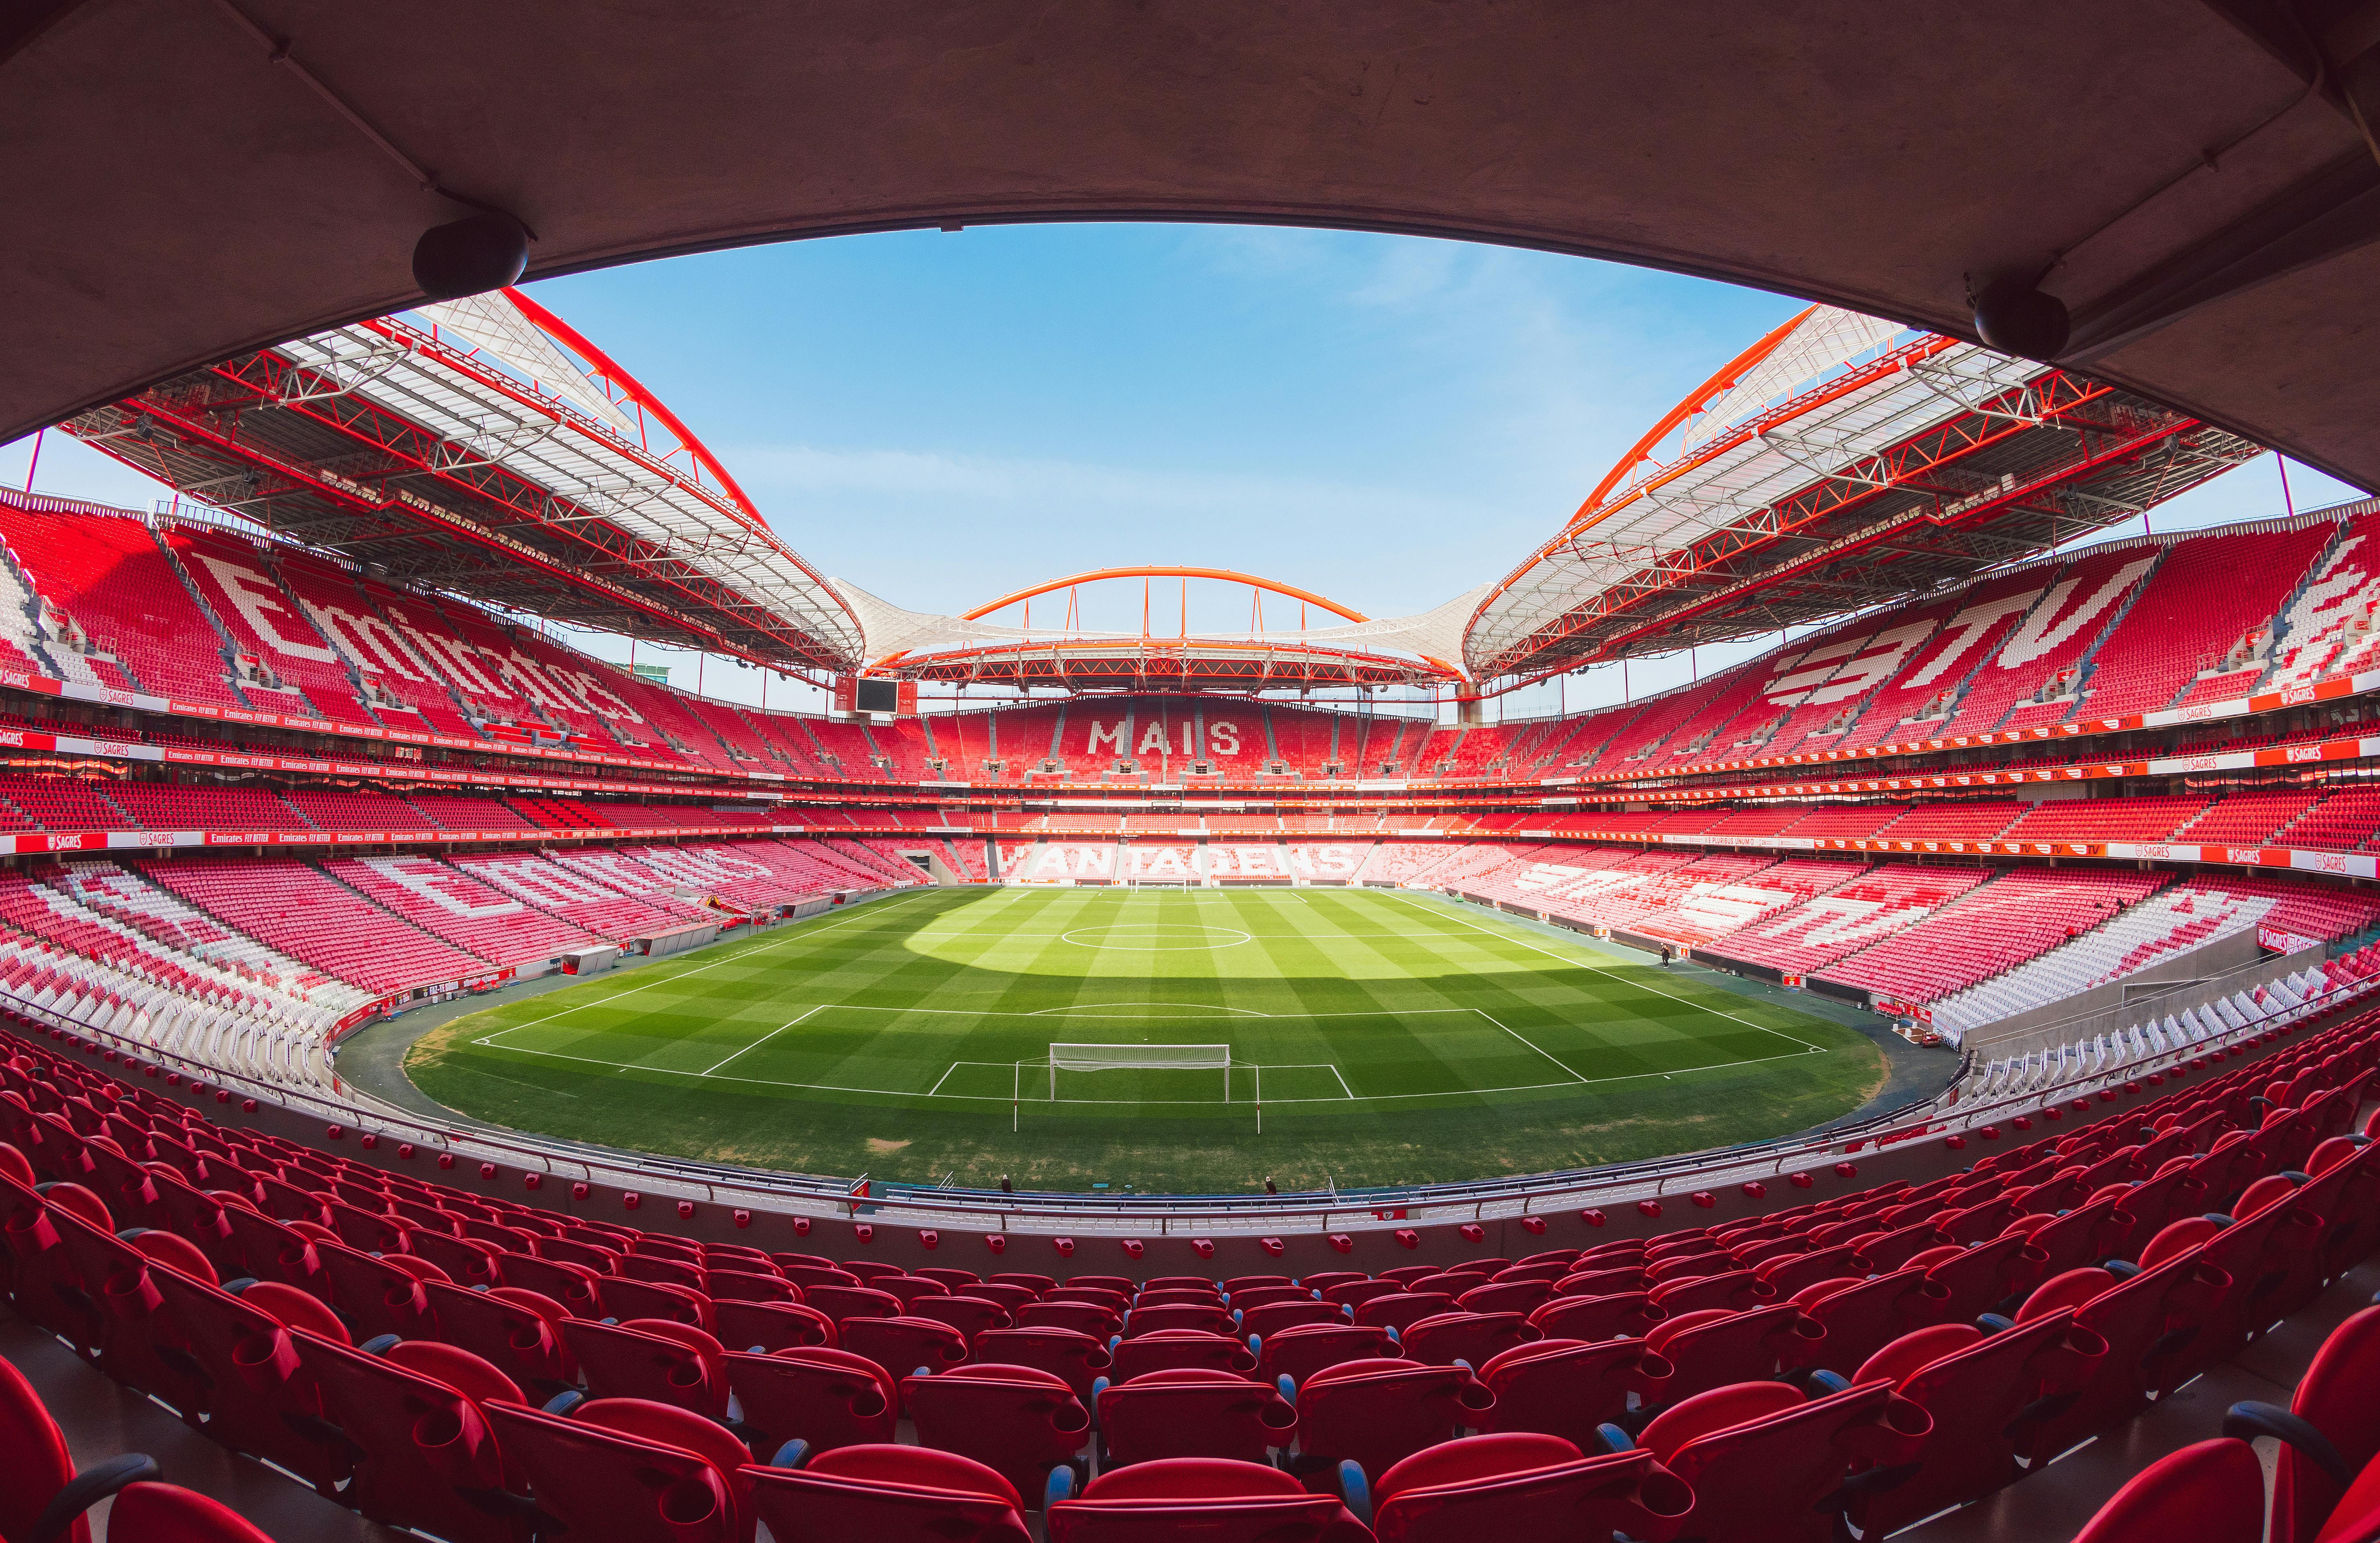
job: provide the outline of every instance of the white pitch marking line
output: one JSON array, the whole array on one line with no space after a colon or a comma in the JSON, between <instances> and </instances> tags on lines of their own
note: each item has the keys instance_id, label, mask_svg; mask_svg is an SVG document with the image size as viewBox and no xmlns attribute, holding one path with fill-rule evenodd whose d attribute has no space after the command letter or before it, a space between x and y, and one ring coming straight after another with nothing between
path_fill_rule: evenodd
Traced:
<instances>
[{"instance_id":1,"label":"white pitch marking line","mask_svg":"<svg viewBox=\"0 0 2380 1543\"><path fill-rule=\"evenodd\" d=\"M912 893L866 908L823 927L803 928L798 923L783 936L769 942L722 955L695 968L643 980L640 984L592 1001L578 1002L543 1016L499 1029L472 1042L487 1046L499 1037L556 1019L590 1007L606 1005L650 988L687 978L714 967L768 951L797 939L806 939L918 897Z\"/></svg>"},{"instance_id":2,"label":"white pitch marking line","mask_svg":"<svg viewBox=\"0 0 2380 1543\"><path fill-rule=\"evenodd\" d=\"M702 1073L704 1076L712 1075L721 1067L760 1045L776 1035L795 1026L817 1012L822 1010L822 1006L815 1006L725 1057Z\"/></svg>"},{"instance_id":3,"label":"white pitch marking line","mask_svg":"<svg viewBox=\"0 0 2380 1543\"><path fill-rule=\"evenodd\" d=\"M1647 1073L1562 1082L1400 1094L1354 1096L1353 1101L1385 1102L1435 1098L1484 1097L1500 1094L1606 1084L1730 1069L1793 1058L1790 1053L1682 1069L1670 1073ZM900 1098L941 1097L965 1101L998 1101L996 1095L941 1094L926 1096L910 1089L896 1090L730 1075L715 1079L758 1086ZM629 1063L619 1063L561 1052L505 1047L513 1052L576 1062L614 1069L697 1077L703 1074ZM1123 1107L1160 1106L1211 1107L1217 1100L1133 1100L1065 1099L1050 1101ZM1347 1099L1305 1098L1267 1100L1270 1103L1342 1102ZM963 1062L953 1064L996 1066L1004 1063Z\"/></svg>"},{"instance_id":4,"label":"white pitch marking line","mask_svg":"<svg viewBox=\"0 0 2380 1543\"><path fill-rule=\"evenodd\" d=\"M1525 1037L1505 1025L1483 1009L1474 1008L1474 1012L1536 1053L1566 1072L1576 1081L1584 1083L1589 1080L1565 1063L1542 1049Z\"/></svg>"},{"instance_id":5,"label":"white pitch marking line","mask_svg":"<svg viewBox=\"0 0 2380 1543\"><path fill-rule=\"evenodd\" d=\"M1607 975L1633 987L1694 1007L1702 1011L1789 1040L1809 1051L1823 1052L1825 1049L1780 1030L1758 1024L1736 1014L1642 983L1619 975L1617 971L1576 958L1567 957L1554 950L1536 943L1515 931L1498 933L1459 916L1462 925L1492 937L1504 937L1523 946L1578 967ZM1418 907L1420 903L1400 893L1396 897Z\"/></svg>"},{"instance_id":6,"label":"white pitch marking line","mask_svg":"<svg viewBox=\"0 0 2380 1543\"><path fill-rule=\"evenodd\" d=\"M1354 1098L1351 1088L1339 1070L1335 1063L1327 1063L1341 1086L1344 1096L1351 1100Z\"/></svg>"}]
</instances>

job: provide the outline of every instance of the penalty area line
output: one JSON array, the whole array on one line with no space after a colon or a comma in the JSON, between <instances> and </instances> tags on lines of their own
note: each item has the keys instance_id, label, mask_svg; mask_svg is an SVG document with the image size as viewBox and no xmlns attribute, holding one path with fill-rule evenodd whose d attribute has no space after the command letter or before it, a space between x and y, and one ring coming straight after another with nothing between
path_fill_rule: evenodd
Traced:
<instances>
[{"instance_id":1,"label":"penalty area line","mask_svg":"<svg viewBox=\"0 0 2380 1543\"><path fill-rule=\"evenodd\" d=\"M649 978L637 985L592 1001L580 1002L534 1019L492 1031L489 1035L472 1041L477 1044L489 1045L503 1036L539 1026L589 1008L604 1006L655 987L686 979L718 966L766 952L798 939L807 939L920 897L914 893L865 908L821 927L802 927L797 921L781 937L721 956L691 969Z\"/></svg>"},{"instance_id":2,"label":"penalty area line","mask_svg":"<svg viewBox=\"0 0 2380 1543\"><path fill-rule=\"evenodd\" d=\"M700 1074L705 1076L712 1075L722 1067L772 1038L804 1020L817 1012L822 1010L821 1006L814 1006L719 1061Z\"/></svg>"},{"instance_id":3,"label":"penalty area line","mask_svg":"<svg viewBox=\"0 0 2380 1543\"><path fill-rule=\"evenodd\" d=\"M1765 1026L1733 1014L1621 976L1615 970L1577 958L1567 957L1554 950L1536 943L1513 932L1498 933L1464 917L1455 917L1461 924L1488 936L1504 938L1571 966L1611 977L1633 988L1671 1000L1765 1033L1788 1039L1809 1051L1824 1053L1826 1049L1779 1029ZM1419 904L1400 893L1397 898L1419 908Z\"/></svg>"}]
</instances>

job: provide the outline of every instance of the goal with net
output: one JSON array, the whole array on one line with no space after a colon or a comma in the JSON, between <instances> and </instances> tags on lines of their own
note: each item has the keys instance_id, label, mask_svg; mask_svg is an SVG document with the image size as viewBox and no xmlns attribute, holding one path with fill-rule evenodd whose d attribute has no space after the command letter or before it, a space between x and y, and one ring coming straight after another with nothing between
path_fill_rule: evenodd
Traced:
<instances>
[{"instance_id":1,"label":"goal with net","mask_svg":"<svg viewBox=\"0 0 2380 1543\"><path fill-rule=\"evenodd\" d=\"M1051 1071L1092 1071L1124 1069L1155 1070L1228 1070L1232 1063L1232 1047L1227 1044L1144 1044L1051 1043L1049 1048L1049 1063Z\"/></svg>"}]
</instances>

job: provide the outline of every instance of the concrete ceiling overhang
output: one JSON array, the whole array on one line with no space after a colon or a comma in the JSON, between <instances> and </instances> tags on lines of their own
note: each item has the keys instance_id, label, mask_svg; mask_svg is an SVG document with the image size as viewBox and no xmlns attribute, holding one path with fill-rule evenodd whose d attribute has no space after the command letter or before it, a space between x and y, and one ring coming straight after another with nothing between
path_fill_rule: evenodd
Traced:
<instances>
[{"instance_id":1,"label":"concrete ceiling overhang","mask_svg":"<svg viewBox=\"0 0 2380 1543\"><path fill-rule=\"evenodd\" d=\"M1231 220L1439 234L1604 257L1753 284L1970 338L1969 286L2034 274L2075 313L2068 363L2274 445L2368 488L2380 486L2380 163L2362 124L2380 118L2380 4L2306 0L2304 29L2277 0L2031 0L1987 6L1652 6L1559 1L1318 0L1294 6L1196 0L1089 0L1062 6L921 0L810 5L525 0L501 5L301 0L36 0L0 18L0 438L17 434L227 355L416 304L408 254L422 229L469 211L422 182L515 213L535 231L531 278L662 255L800 237L1006 221Z\"/></svg>"}]
</instances>

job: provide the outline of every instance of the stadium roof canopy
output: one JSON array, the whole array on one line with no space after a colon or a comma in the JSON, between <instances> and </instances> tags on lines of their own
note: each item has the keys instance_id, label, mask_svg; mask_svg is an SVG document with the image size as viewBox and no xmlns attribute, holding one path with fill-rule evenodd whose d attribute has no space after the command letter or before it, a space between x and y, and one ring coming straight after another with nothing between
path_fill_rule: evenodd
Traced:
<instances>
[{"instance_id":1,"label":"stadium roof canopy","mask_svg":"<svg viewBox=\"0 0 2380 1543\"><path fill-rule=\"evenodd\" d=\"M1748 348L1658 421L1604 478L1563 529L1485 594L1465 635L1464 659L1475 680L1525 680L1594 662L1766 633L1912 595L2129 518L2258 453L2255 443L2123 390L2067 371L1835 308L1812 307Z\"/></svg>"},{"instance_id":2,"label":"stadium roof canopy","mask_svg":"<svg viewBox=\"0 0 2380 1543\"><path fill-rule=\"evenodd\" d=\"M2075 319L2058 363L2288 452L2369 488L2380 485L2380 162L2365 125L2380 122L2380 11L2368 0L2100 0L2093 5L1637 6L1513 0L1492 14L1433 0L1320 0L1291 6L1157 0L1030 7L904 0L832 6L557 0L424 6L310 0L31 0L0 13L0 248L1 440L237 355L417 305L408 258L425 228L494 205L533 231L528 276L786 237L1024 220L1220 219L1451 235L1617 259L1743 282L1968 339L1973 290L2003 281L2045 287Z\"/></svg>"},{"instance_id":3,"label":"stadium roof canopy","mask_svg":"<svg viewBox=\"0 0 2380 1543\"><path fill-rule=\"evenodd\" d=\"M865 626L873 674L954 684L1099 690L1268 691L1290 688L1460 685L1460 630L1482 591L1473 590L1418 616L1374 620L1321 596L1269 579L1225 570L1162 565L1105 569L1068 576L999 598L957 617L905 611L840 579L834 585ZM1080 626L1082 588L1140 580L1144 621L1137 630L1101 630ZM1190 626L1189 585L1194 580L1247 589L1252 599L1250 628L1238 632ZM1296 627L1264 626L1265 595L1296 607ZM1179 628L1164 626L1174 592L1154 597L1149 584L1159 578L1182 581ZM1313 626L1315 610L1339 619L1333 625ZM1041 624L1034 624L1032 601L1044 599ZM1013 611L1014 626L990 620Z\"/></svg>"},{"instance_id":4,"label":"stadium roof canopy","mask_svg":"<svg viewBox=\"0 0 2380 1543\"><path fill-rule=\"evenodd\" d=\"M195 498L307 544L332 550L404 584L447 589L524 613L671 643L713 649L780 668L834 671L856 667L863 648L858 620L828 584L783 544L711 453L665 406L594 346L528 298L508 291L331 329L177 375L122 402L84 412L66 425L79 437Z\"/></svg>"}]
</instances>

